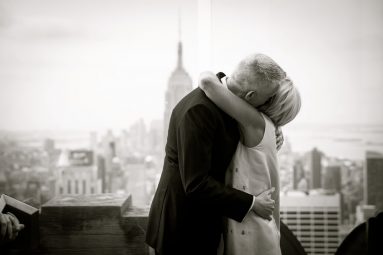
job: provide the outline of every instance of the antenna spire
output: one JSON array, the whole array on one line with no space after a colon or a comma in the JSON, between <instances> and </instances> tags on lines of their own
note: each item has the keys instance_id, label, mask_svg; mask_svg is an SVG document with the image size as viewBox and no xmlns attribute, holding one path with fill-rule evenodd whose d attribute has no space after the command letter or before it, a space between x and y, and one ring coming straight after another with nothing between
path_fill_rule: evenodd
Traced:
<instances>
[{"instance_id":1,"label":"antenna spire","mask_svg":"<svg viewBox=\"0 0 383 255\"><path fill-rule=\"evenodd\" d=\"M182 36L181 29L182 24L181 15L181 9L179 5L178 7L178 38L179 36L178 40L181 41L181 34Z\"/></svg>"},{"instance_id":2,"label":"antenna spire","mask_svg":"<svg viewBox=\"0 0 383 255\"><path fill-rule=\"evenodd\" d=\"M183 54L182 50L181 29L181 8L179 4L178 6L178 39L178 62L177 66L178 68L182 68L182 62Z\"/></svg>"}]
</instances>

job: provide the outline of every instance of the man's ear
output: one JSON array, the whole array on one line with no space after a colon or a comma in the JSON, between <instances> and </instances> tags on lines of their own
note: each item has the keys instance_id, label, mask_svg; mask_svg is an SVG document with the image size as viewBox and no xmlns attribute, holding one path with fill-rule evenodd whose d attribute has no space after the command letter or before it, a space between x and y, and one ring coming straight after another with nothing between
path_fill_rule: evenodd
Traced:
<instances>
[{"instance_id":1,"label":"man's ear","mask_svg":"<svg viewBox=\"0 0 383 255\"><path fill-rule=\"evenodd\" d=\"M246 93L245 98L246 101L251 102L251 100L255 98L256 94L256 91L250 91Z\"/></svg>"}]
</instances>

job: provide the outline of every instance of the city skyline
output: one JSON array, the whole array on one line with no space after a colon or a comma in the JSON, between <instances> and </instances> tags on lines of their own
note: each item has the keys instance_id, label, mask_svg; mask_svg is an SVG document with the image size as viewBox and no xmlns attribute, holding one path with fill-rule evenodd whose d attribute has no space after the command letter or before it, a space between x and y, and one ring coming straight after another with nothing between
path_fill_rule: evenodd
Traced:
<instances>
[{"instance_id":1,"label":"city skyline","mask_svg":"<svg viewBox=\"0 0 383 255\"><path fill-rule=\"evenodd\" d=\"M143 206L149 205L159 178L161 157L153 145L158 139L151 137L149 131L139 122L128 131L117 136L109 132L103 135L91 134L88 138L89 147L85 149L79 147L67 150L58 147L60 139L46 139L37 147L30 147L23 144L2 141L2 151L0 175L0 189L20 200L26 200L34 206L39 207L54 195L72 196L81 194L89 195L110 192L117 194L132 194L133 204ZM366 191L366 185L363 185L363 162L337 158L315 150L299 155L293 152L287 142L280 152L281 197L281 215L284 222L295 235L309 254L316 254L316 250L324 254L332 254L342 240L360 220L364 221L368 215L373 216L376 203L370 203L366 206L360 207L362 199L362 193ZM295 181L294 170L296 162L302 162L303 175L308 183L316 183L312 179L323 179L316 185L309 185L302 189L301 184L296 187L290 184ZM338 180L333 183L327 182L330 178L334 178L332 166L339 166ZM373 171L369 174L377 176L380 169L380 161L371 165ZM312 153L321 154L321 158L312 159ZM162 137L162 132L157 132L155 136ZM375 184L376 195L381 195ZM290 197L291 193L299 195ZM320 197L320 202L315 199ZM318 172L317 176L312 172Z\"/></svg>"},{"instance_id":2,"label":"city skyline","mask_svg":"<svg viewBox=\"0 0 383 255\"><path fill-rule=\"evenodd\" d=\"M81 0L72 1L52 0L2 0L0 7L0 192L39 208L56 196L88 196L112 194L126 196L138 208L145 208L151 204L162 171L168 122L173 108L182 97L196 86L199 72L208 69L229 74L239 60L254 51L266 53L279 62L298 87L302 95L303 107L297 118L283 129L284 144L278 153L281 199L281 218L309 254L332 254L347 234L358 224L375 215L382 207L379 198L383 197L381 186L383 155L383 102L380 98L383 94L383 30L383 2L358 0L316 1L292 0L287 3L280 0L242 0L239 4L226 0L165 1Z\"/></svg>"},{"instance_id":3,"label":"city skyline","mask_svg":"<svg viewBox=\"0 0 383 255\"><path fill-rule=\"evenodd\" d=\"M147 0L140 2L113 1L113 4L82 0L75 3L64 1L3 1L0 5L1 18L0 23L0 113L1 117L0 130L54 130L69 129L92 130L124 129L141 117L147 122L163 118L165 95L168 80L177 62L178 24L178 9L182 14L182 40L184 47L184 67L191 74L194 89L199 72L198 59L198 1L166 1L159 3ZM286 127L293 129L308 123L341 125L350 124L383 124L383 117L379 112L383 105L380 98L383 93L383 78L380 70L383 65L383 32L379 30L383 22L382 12L383 3L376 1L363 2L359 0L314 3L297 0L287 3L276 1L244 1L232 12L230 1L211 1L211 70L230 72L241 58L255 51L261 51L273 57L288 73L301 91L303 102L302 110L295 121Z\"/></svg>"}]
</instances>

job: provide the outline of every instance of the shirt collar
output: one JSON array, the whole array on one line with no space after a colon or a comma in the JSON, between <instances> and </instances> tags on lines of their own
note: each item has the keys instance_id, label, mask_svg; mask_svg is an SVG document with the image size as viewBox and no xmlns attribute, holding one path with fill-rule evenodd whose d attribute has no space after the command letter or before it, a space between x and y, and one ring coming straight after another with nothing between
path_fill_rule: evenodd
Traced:
<instances>
[{"instance_id":1,"label":"shirt collar","mask_svg":"<svg viewBox=\"0 0 383 255\"><path fill-rule=\"evenodd\" d=\"M228 76L225 76L221 78L221 80L222 84L226 86L227 88L227 80Z\"/></svg>"}]
</instances>

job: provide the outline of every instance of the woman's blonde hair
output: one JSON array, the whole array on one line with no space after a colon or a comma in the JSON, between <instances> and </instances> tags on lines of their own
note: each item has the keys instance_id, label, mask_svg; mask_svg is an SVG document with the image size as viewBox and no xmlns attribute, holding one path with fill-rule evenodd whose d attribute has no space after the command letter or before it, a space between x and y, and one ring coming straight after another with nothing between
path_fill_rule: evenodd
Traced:
<instances>
[{"instance_id":1,"label":"woman's blonde hair","mask_svg":"<svg viewBox=\"0 0 383 255\"><path fill-rule=\"evenodd\" d=\"M280 85L275 95L269 99L266 103L257 108L269 117L273 121L276 126L282 126L288 123L294 119L299 112L301 107L301 98L299 92L290 79L287 76L285 79L281 80Z\"/></svg>"}]
</instances>

